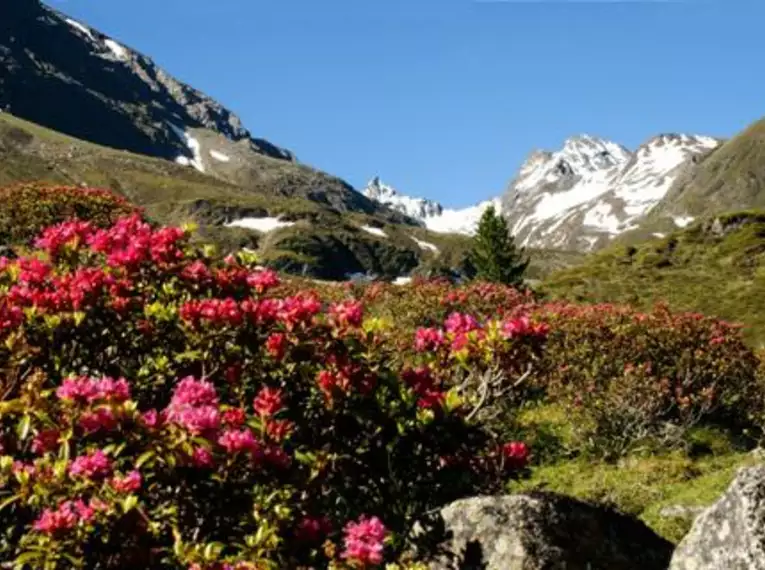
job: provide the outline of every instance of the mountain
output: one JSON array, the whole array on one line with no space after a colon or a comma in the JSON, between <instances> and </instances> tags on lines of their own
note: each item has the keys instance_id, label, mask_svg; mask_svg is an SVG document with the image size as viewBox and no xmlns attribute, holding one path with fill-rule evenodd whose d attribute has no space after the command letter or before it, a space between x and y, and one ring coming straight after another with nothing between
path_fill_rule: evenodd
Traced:
<instances>
[{"instance_id":1,"label":"mountain","mask_svg":"<svg viewBox=\"0 0 765 570\"><path fill-rule=\"evenodd\" d=\"M599 138L585 135L568 139L561 150L554 152L536 151L528 158L502 198L503 210L509 221L514 234L522 245L584 251L589 251L604 246L615 236L638 227L644 216L664 198L675 180L694 167L703 156L720 145L720 141L709 137L678 134L662 134L647 141L633 152L618 144ZM684 218L677 216L681 226Z\"/></svg>"},{"instance_id":2,"label":"mountain","mask_svg":"<svg viewBox=\"0 0 765 570\"><path fill-rule=\"evenodd\" d=\"M485 209L490 205L494 205L497 210L501 212L501 203L499 199L488 200L471 207L460 209L446 209L440 203L424 198L416 198L401 194L392 187L383 183L378 176L370 181L362 192L367 197L404 214L414 219L431 231L441 233L452 233L470 235L474 233L478 222Z\"/></svg>"},{"instance_id":3,"label":"mountain","mask_svg":"<svg viewBox=\"0 0 765 570\"><path fill-rule=\"evenodd\" d=\"M404 195L375 178L365 187L364 195L413 218L432 231L471 234L486 207L491 204L506 217L517 240L525 247L571 251L592 251L607 245L617 236L641 228L648 213L661 203L675 182L684 180L704 158L720 145L721 141L710 137L679 134L662 134L647 141L633 152L616 143L588 135L573 137L565 141L563 147L555 152L538 150L531 153L502 196L465 209L447 209L432 200ZM680 207L668 218L670 229L682 226L693 219Z\"/></svg>"},{"instance_id":4,"label":"mountain","mask_svg":"<svg viewBox=\"0 0 765 570\"><path fill-rule=\"evenodd\" d=\"M0 3L0 108L26 119L69 135L106 146L176 161L203 171L226 174L231 171L231 163L242 163L254 154L285 160L295 160L291 152L251 134L234 113L210 97L174 78L151 59L117 40L34 0L7 0Z\"/></svg>"}]
</instances>

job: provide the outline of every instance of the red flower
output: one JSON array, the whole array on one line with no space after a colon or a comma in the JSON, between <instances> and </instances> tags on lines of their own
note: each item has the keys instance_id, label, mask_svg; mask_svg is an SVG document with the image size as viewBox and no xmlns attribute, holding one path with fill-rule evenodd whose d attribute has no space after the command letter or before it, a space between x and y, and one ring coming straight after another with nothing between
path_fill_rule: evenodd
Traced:
<instances>
[{"instance_id":1,"label":"red flower","mask_svg":"<svg viewBox=\"0 0 765 570\"><path fill-rule=\"evenodd\" d=\"M505 465L506 466L512 469L522 469L528 464L529 456L529 450L526 444L522 442L514 441L513 442L505 443L501 448L501 452Z\"/></svg>"},{"instance_id":2,"label":"red flower","mask_svg":"<svg viewBox=\"0 0 765 570\"><path fill-rule=\"evenodd\" d=\"M232 454L245 451L252 453L256 453L260 448L259 442L255 439L254 435L250 429L235 430L229 429L224 432L218 440L218 443L225 448L227 452Z\"/></svg>"},{"instance_id":3,"label":"red flower","mask_svg":"<svg viewBox=\"0 0 765 570\"><path fill-rule=\"evenodd\" d=\"M266 349L270 356L279 362L284 356L287 344L287 337L282 333L273 333L266 339Z\"/></svg>"},{"instance_id":4,"label":"red flower","mask_svg":"<svg viewBox=\"0 0 765 570\"><path fill-rule=\"evenodd\" d=\"M230 427L239 427L243 425L246 421L246 411L241 408L232 408L225 411L222 418L223 424Z\"/></svg>"},{"instance_id":5,"label":"red flower","mask_svg":"<svg viewBox=\"0 0 765 570\"><path fill-rule=\"evenodd\" d=\"M356 327L360 326L363 320L363 305L357 301L345 301L345 302L334 304L330 306L329 313L332 319L337 326L344 327Z\"/></svg>"},{"instance_id":6,"label":"red flower","mask_svg":"<svg viewBox=\"0 0 765 570\"><path fill-rule=\"evenodd\" d=\"M420 328L416 330L415 339L415 349L419 352L424 352L438 349L444 342L444 334L441 329L431 328Z\"/></svg>"},{"instance_id":7,"label":"red flower","mask_svg":"<svg viewBox=\"0 0 765 570\"><path fill-rule=\"evenodd\" d=\"M268 387L263 387L253 401L253 407L256 413L263 417L271 417L282 409L283 405L283 395L281 390Z\"/></svg>"}]
</instances>

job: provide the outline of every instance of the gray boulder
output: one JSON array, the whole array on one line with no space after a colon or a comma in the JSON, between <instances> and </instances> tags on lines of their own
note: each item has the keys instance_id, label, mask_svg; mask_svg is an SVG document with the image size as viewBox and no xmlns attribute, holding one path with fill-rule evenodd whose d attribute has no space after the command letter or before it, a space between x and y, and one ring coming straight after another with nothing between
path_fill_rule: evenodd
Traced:
<instances>
[{"instance_id":1,"label":"gray boulder","mask_svg":"<svg viewBox=\"0 0 765 570\"><path fill-rule=\"evenodd\" d=\"M740 469L735 479L725 493L719 500L696 519L690 531L678 546L672 559L670 570L765 570L765 465Z\"/></svg>"},{"instance_id":2,"label":"gray boulder","mask_svg":"<svg viewBox=\"0 0 765 570\"><path fill-rule=\"evenodd\" d=\"M437 546L428 554L418 553L428 559L431 570L666 570L672 554L673 545L657 535L637 519L604 507L596 506L557 494L536 492L504 496L486 496L459 500L443 508L437 521L442 524L437 532L442 533L439 538L430 541Z\"/></svg>"}]
</instances>

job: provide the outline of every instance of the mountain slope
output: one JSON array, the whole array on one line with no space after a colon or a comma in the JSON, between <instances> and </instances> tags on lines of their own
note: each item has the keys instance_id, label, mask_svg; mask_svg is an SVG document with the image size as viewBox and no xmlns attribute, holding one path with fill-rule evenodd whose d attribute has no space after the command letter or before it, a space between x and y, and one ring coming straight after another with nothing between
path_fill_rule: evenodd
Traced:
<instances>
[{"instance_id":1,"label":"mountain slope","mask_svg":"<svg viewBox=\"0 0 765 570\"><path fill-rule=\"evenodd\" d=\"M508 217L514 234L524 245L584 251L596 249L605 245L615 236L634 228L649 211L662 200L672 184L684 171L694 165L694 159L719 146L719 141L708 137L667 134L654 137L639 147L634 153L621 146L606 140L585 135L568 139L561 150L554 152L536 151L528 158L502 198L504 214Z\"/></svg>"},{"instance_id":2,"label":"mountain slope","mask_svg":"<svg viewBox=\"0 0 765 570\"><path fill-rule=\"evenodd\" d=\"M268 264L281 269L327 279L342 279L351 273L369 272L390 278L405 274L436 256L449 257L454 245L440 236L408 223L401 214L387 210L357 193L340 180L296 163L260 156L254 163L262 174L263 183L245 188L172 162L108 148L75 139L5 113L0 113L0 186L25 181L38 181L109 188L146 208L147 214L163 223L177 223L193 220L200 224L201 237L214 240L228 250L246 247L256 250ZM340 200L348 192L361 205L354 210ZM294 188L309 190L313 200L293 192ZM335 208L329 202L339 200Z\"/></svg>"},{"instance_id":3,"label":"mountain slope","mask_svg":"<svg viewBox=\"0 0 765 570\"><path fill-rule=\"evenodd\" d=\"M553 273L544 280L541 288L554 297L585 301L627 303L646 308L659 301L667 301L672 308L698 312L746 324L744 335L757 346L765 346L765 211L747 211L709 217L677 230L666 237L634 246L614 245L587 258L577 266Z\"/></svg>"},{"instance_id":4,"label":"mountain slope","mask_svg":"<svg viewBox=\"0 0 765 570\"><path fill-rule=\"evenodd\" d=\"M286 160L294 159L290 152L262 139L253 137L234 113L201 92L175 79L146 56L97 31L34 0L13 0L0 3L0 109L10 110L15 115L70 135L106 146L177 161L193 166L199 170L216 172L228 163L255 154Z\"/></svg>"}]
</instances>

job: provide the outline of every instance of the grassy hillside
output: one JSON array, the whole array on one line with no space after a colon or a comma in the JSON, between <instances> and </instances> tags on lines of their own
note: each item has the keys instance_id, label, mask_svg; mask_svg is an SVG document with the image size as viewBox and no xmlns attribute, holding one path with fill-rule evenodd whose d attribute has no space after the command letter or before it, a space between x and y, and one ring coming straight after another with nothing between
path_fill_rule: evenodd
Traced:
<instances>
[{"instance_id":1,"label":"grassy hillside","mask_svg":"<svg viewBox=\"0 0 765 570\"><path fill-rule=\"evenodd\" d=\"M555 272L544 281L542 289L553 296L578 300L628 303L645 308L660 300L667 301L673 308L700 312L743 323L746 337L758 346L765 346L765 211L745 211L704 219L683 230L679 230L662 239L658 239L636 246L616 245L589 258L579 266Z\"/></svg>"},{"instance_id":2,"label":"grassy hillside","mask_svg":"<svg viewBox=\"0 0 765 570\"><path fill-rule=\"evenodd\" d=\"M340 280L346 273L369 272L388 277L406 274L418 267L425 269L434 266L458 267L470 241L463 236L436 234L407 222L404 216L381 207L352 190L344 181L303 165L262 156L251 158L248 167L230 172L229 182L171 162L104 147L76 139L0 112L0 186L18 182L37 181L108 188L145 207L149 215L165 223L179 223L192 220L200 224L200 235L230 248L248 247L259 251L265 261L283 270L301 272L306 268L311 276ZM293 226L265 234L242 229L226 228L224 224L236 218L272 216L296 222ZM571 255L533 251L530 277L538 278L569 262ZM385 233L383 237L364 231L361 226L378 227ZM415 240L431 244L439 251L419 243Z\"/></svg>"}]
</instances>

